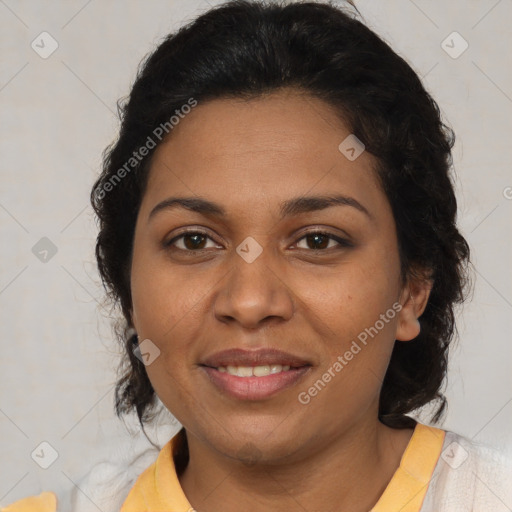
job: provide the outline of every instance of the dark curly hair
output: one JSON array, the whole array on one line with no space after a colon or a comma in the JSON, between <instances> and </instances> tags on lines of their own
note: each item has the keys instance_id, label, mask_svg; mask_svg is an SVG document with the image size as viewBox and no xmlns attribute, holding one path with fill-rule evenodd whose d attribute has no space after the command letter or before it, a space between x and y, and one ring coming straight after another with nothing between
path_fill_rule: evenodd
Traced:
<instances>
[{"instance_id":1,"label":"dark curly hair","mask_svg":"<svg viewBox=\"0 0 512 512\"><path fill-rule=\"evenodd\" d=\"M439 109L412 68L379 37L356 18L349 6L343 10L330 3L259 2L239 0L231 1L211 9L166 38L141 64L129 97L117 103L121 122L119 138L104 150L102 172L91 190L91 202L99 220L96 254L100 274L109 298L121 308L124 319L116 327L117 334L124 345L126 356L121 363L115 395L115 407L118 417L135 409L141 426L155 417L150 414L156 404L156 396L143 365L133 353L131 316L130 268L135 223L147 181L154 147L142 158L138 151L152 134L193 98L199 103L218 98L253 99L285 87L302 91L329 104L378 162L376 174L392 208L396 223L402 278L431 278L433 285L426 309L420 318L421 332L412 343L396 342L380 395L379 420L396 429L415 424L407 414L427 404L436 404L431 421L438 422L446 406L446 400L441 391L447 371L448 348L455 333L454 307L465 300L469 276L469 246L456 227L457 204L450 172L454 134L442 121Z\"/></svg>"}]
</instances>

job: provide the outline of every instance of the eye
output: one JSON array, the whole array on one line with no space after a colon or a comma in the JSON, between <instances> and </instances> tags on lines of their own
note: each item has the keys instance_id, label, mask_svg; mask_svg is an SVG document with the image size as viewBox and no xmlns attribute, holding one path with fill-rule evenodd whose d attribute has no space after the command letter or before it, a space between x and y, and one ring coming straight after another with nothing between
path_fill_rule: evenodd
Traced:
<instances>
[{"instance_id":1,"label":"eye","mask_svg":"<svg viewBox=\"0 0 512 512\"><path fill-rule=\"evenodd\" d=\"M166 248L170 247L179 249L184 251L195 252L206 249L206 240L214 241L204 232L200 231L195 231L186 231L166 242L163 244Z\"/></svg>"},{"instance_id":2,"label":"eye","mask_svg":"<svg viewBox=\"0 0 512 512\"><path fill-rule=\"evenodd\" d=\"M304 248L316 251L319 250L331 249L337 246L340 247L353 247L353 244L347 240L338 236L325 232L317 230L318 231L311 231L307 233L299 239L298 243L304 240L306 244L306 247L298 247L302 250ZM329 245L331 241L334 245Z\"/></svg>"},{"instance_id":3,"label":"eye","mask_svg":"<svg viewBox=\"0 0 512 512\"><path fill-rule=\"evenodd\" d=\"M189 252L197 252L208 249L207 244L209 239L213 243L213 247L217 247L211 237L205 232L197 230L189 230L181 233L163 244L165 248L176 249ZM298 240L297 244L304 240L307 247L297 247L300 249L305 249L315 251L322 251L322 250L344 247L353 247L353 244L348 240L327 232L318 230L308 232Z\"/></svg>"}]
</instances>

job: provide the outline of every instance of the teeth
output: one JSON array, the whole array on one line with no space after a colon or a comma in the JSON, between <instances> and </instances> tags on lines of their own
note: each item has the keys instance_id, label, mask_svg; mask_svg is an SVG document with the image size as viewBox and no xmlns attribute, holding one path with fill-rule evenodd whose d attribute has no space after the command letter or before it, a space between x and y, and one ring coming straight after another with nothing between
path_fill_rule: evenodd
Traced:
<instances>
[{"instance_id":1,"label":"teeth","mask_svg":"<svg viewBox=\"0 0 512 512\"><path fill-rule=\"evenodd\" d=\"M258 366L253 368L252 372L254 376L258 377L265 376L270 374L270 367L269 365L266 365L262 366Z\"/></svg>"},{"instance_id":2,"label":"teeth","mask_svg":"<svg viewBox=\"0 0 512 512\"><path fill-rule=\"evenodd\" d=\"M274 365L265 365L253 367L237 366L230 366L224 367L222 366L217 368L218 371L227 373L231 375L242 377L253 377L251 376L261 377L290 370L290 365L282 365L276 364Z\"/></svg>"}]
</instances>

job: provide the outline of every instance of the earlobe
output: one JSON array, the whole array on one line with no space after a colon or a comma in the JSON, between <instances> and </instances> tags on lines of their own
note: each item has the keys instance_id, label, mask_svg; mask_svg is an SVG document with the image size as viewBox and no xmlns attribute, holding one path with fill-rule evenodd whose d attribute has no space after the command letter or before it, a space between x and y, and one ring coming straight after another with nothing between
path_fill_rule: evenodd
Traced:
<instances>
[{"instance_id":1,"label":"earlobe","mask_svg":"<svg viewBox=\"0 0 512 512\"><path fill-rule=\"evenodd\" d=\"M410 281L402 291L402 297L405 297L405 302L401 297L402 308L398 316L398 321L395 339L401 341L409 341L415 338L420 334L421 328L419 318L423 313L427 305L431 289L433 284L430 279L415 279Z\"/></svg>"},{"instance_id":2,"label":"earlobe","mask_svg":"<svg viewBox=\"0 0 512 512\"><path fill-rule=\"evenodd\" d=\"M418 336L421 329L420 324L418 318L414 314L412 309L408 307L404 306L399 315L398 320L398 324L395 339L399 341L408 341L412 340Z\"/></svg>"}]
</instances>

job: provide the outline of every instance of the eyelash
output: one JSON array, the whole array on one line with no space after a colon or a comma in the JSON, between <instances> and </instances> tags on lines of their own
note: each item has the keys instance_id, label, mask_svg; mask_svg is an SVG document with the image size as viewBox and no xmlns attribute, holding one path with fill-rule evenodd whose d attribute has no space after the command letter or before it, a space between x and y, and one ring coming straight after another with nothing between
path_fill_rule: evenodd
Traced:
<instances>
[{"instance_id":1,"label":"eyelash","mask_svg":"<svg viewBox=\"0 0 512 512\"><path fill-rule=\"evenodd\" d=\"M321 230L313 230L305 233L298 239L296 243L311 235L322 235L326 237L330 240L333 240L339 244L338 247L334 247L321 249L299 249L301 250L305 250L309 252L314 252L318 251L323 252L328 252L329 250L336 249L349 248L354 247L352 243L346 239L337 236ZM199 253L203 251L207 251L209 249L196 249L198 250L183 249L172 246L177 241L188 235L199 235L214 241L205 231L197 230L190 230L181 232L181 233L167 242L164 242L164 248L171 250L177 250L189 253Z\"/></svg>"}]
</instances>

